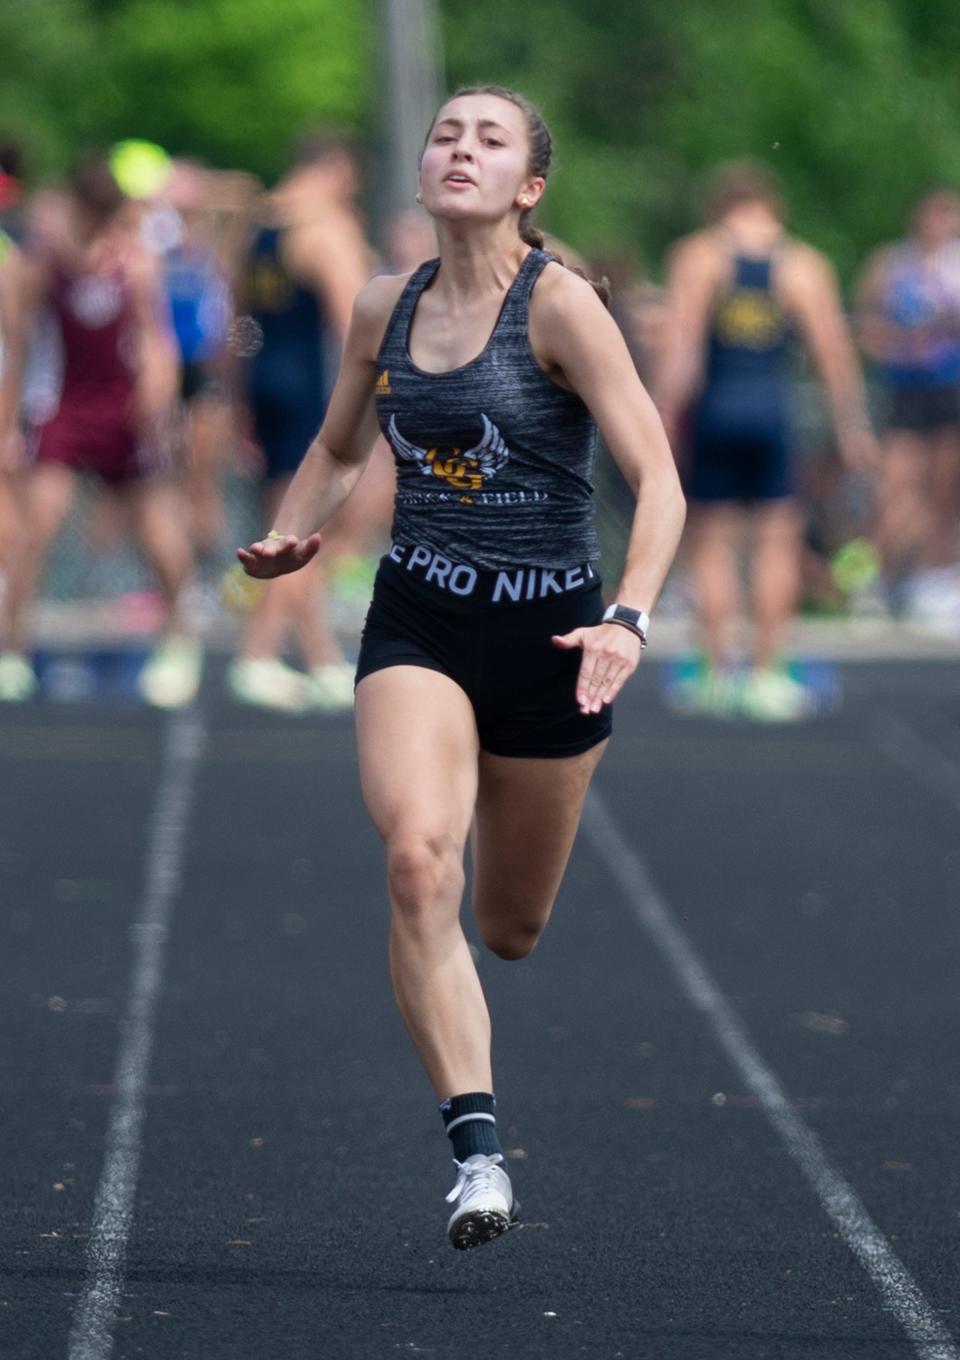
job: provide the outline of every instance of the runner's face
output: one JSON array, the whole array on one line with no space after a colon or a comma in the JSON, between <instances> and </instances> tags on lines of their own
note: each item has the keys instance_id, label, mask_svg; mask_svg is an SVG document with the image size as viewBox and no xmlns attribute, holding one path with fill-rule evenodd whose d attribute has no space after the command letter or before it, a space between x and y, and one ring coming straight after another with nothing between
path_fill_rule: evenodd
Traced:
<instances>
[{"instance_id":1,"label":"runner's face","mask_svg":"<svg viewBox=\"0 0 960 1360\"><path fill-rule=\"evenodd\" d=\"M524 115L516 105L497 96L473 95L450 100L438 113L422 156L420 182L424 205L434 217L452 222L471 221L494 222L520 210L524 198L532 206L543 192L544 180L528 175L529 147Z\"/></svg>"},{"instance_id":2,"label":"runner's face","mask_svg":"<svg viewBox=\"0 0 960 1360\"><path fill-rule=\"evenodd\" d=\"M960 197L948 192L932 193L920 202L915 210L915 230L918 237L926 243L933 245L945 244L960 233Z\"/></svg>"}]
</instances>

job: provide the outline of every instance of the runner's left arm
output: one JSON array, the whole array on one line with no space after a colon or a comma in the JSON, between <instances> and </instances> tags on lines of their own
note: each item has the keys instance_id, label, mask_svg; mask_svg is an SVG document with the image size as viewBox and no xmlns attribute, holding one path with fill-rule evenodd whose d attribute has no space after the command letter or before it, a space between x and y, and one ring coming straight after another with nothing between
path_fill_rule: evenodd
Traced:
<instances>
[{"instance_id":1,"label":"runner's left arm","mask_svg":"<svg viewBox=\"0 0 960 1360\"><path fill-rule=\"evenodd\" d=\"M656 407L640 380L618 326L588 283L560 267L544 276L531 308L531 339L536 355L552 378L575 390L593 414L605 443L637 499L623 576L614 597L616 602L651 614L679 544L685 517L685 503L671 450ZM611 701L640 661L639 640L621 626L611 623L576 631L557 645L580 645L584 651L576 692L583 712L598 711L602 703Z\"/></svg>"}]
</instances>

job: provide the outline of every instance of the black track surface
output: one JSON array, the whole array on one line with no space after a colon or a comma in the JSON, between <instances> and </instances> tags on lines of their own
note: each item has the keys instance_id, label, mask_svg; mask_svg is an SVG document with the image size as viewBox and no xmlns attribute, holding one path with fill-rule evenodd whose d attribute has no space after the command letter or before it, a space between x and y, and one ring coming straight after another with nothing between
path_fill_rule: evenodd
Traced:
<instances>
[{"instance_id":1,"label":"black track surface","mask_svg":"<svg viewBox=\"0 0 960 1360\"><path fill-rule=\"evenodd\" d=\"M212 665L199 706L207 731L156 1023L138 1193L114 1345L116 1360L285 1360L289 1357L641 1357L645 1360L897 1360L917 1354L643 929L588 836L581 836L551 926L531 960L510 965L483 954L479 964L494 1019L500 1121L525 1225L477 1252L454 1253L443 1238L452 1168L435 1103L394 1011L386 975L382 852L360 804L349 719L280 719L228 705ZM617 707L617 732L596 788L751 1037L950 1333L960 1338L960 1007L960 664L932 662L849 666L843 710L806 726L772 727L675 719L661 705L651 665ZM130 984L130 926L143 897L144 867L167 717L132 709L34 704L0 710L0 1072L3 1092L0 1351L17 1360L63 1357L87 1275L86 1246L103 1156L120 1028Z\"/></svg>"}]
</instances>

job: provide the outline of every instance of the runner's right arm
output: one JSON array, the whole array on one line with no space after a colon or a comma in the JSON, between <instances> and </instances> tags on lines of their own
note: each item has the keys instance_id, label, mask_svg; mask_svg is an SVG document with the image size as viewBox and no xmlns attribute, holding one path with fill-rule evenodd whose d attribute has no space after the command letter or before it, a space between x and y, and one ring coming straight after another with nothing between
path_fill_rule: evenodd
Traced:
<instances>
[{"instance_id":1,"label":"runner's right arm","mask_svg":"<svg viewBox=\"0 0 960 1360\"><path fill-rule=\"evenodd\" d=\"M277 512L274 535L238 551L238 557L249 575L268 578L299 569L315 555L320 543L319 529L331 519L350 494L362 474L379 432L374 398L376 359L388 319L409 276L384 276L371 280L356 297L344 347L342 364L323 425L305 455Z\"/></svg>"}]
</instances>

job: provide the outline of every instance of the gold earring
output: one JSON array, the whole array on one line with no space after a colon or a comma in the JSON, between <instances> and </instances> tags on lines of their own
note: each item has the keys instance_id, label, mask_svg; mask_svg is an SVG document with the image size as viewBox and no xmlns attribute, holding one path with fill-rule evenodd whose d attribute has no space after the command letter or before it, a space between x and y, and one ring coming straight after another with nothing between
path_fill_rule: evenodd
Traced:
<instances>
[{"instance_id":1,"label":"gold earring","mask_svg":"<svg viewBox=\"0 0 960 1360\"><path fill-rule=\"evenodd\" d=\"M530 208L530 201L526 198L521 198L520 203L521 207L526 208Z\"/></svg>"}]
</instances>

